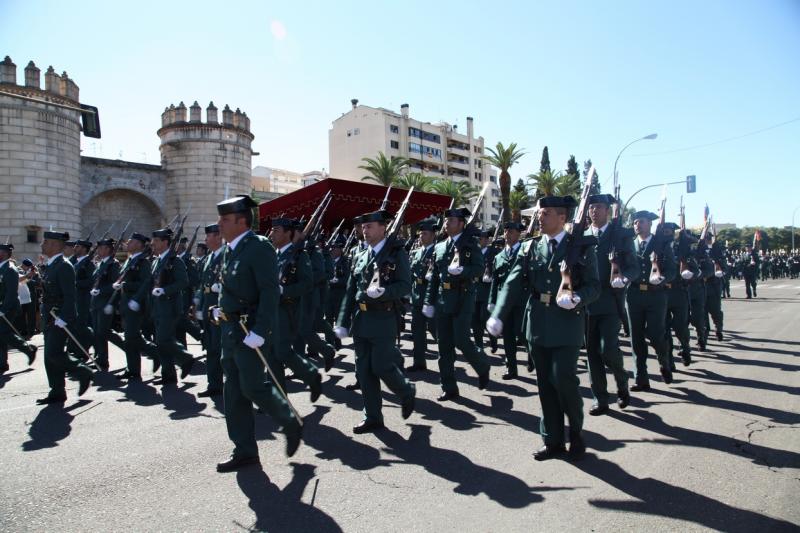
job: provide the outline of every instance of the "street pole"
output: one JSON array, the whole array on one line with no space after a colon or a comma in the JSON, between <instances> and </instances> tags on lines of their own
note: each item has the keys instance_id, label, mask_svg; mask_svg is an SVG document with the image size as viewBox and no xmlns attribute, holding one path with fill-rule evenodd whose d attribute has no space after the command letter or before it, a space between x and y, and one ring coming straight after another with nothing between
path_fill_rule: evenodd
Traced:
<instances>
[{"instance_id":1,"label":"street pole","mask_svg":"<svg viewBox=\"0 0 800 533\"><path fill-rule=\"evenodd\" d=\"M628 204L638 193L651 188L664 186L668 185L679 184L686 184L686 179L683 180L670 182L653 184L645 186L641 188L632 194L625 203L621 212L624 213L626 208Z\"/></svg>"},{"instance_id":2,"label":"street pole","mask_svg":"<svg viewBox=\"0 0 800 533\"><path fill-rule=\"evenodd\" d=\"M792 215L791 236L792 250L792 254L796 250L795 245L795 216L800 206L797 206L794 210Z\"/></svg>"},{"instance_id":3,"label":"street pole","mask_svg":"<svg viewBox=\"0 0 800 533\"><path fill-rule=\"evenodd\" d=\"M652 140L657 138L657 133L653 133L648 135L634 140L629 143L621 149L616 158L614 164L612 177L614 178L615 188L618 181L617 170L617 164L623 152L629 147L637 142L644 140Z\"/></svg>"}]
</instances>

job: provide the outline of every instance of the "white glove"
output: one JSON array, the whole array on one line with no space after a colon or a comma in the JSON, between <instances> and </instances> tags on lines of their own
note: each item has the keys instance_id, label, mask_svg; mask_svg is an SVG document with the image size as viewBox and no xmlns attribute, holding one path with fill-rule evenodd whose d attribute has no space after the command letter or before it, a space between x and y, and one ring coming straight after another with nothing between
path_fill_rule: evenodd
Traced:
<instances>
[{"instance_id":1,"label":"white glove","mask_svg":"<svg viewBox=\"0 0 800 533\"><path fill-rule=\"evenodd\" d=\"M165 292L163 288L157 287L158 288L154 288L151 292L152 295L156 297L159 297L165 294Z\"/></svg>"},{"instance_id":2,"label":"white glove","mask_svg":"<svg viewBox=\"0 0 800 533\"><path fill-rule=\"evenodd\" d=\"M60 318L56 318L54 323L56 327L62 328L62 329L66 327L67 323Z\"/></svg>"},{"instance_id":3,"label":"white glove","mask_svg":"<svg viewBox=\"0 0 800 533\"><path fill-rule=\"evenodd\" d=\"M279 284L279 294L282 295L284 291L284 286Z\"/></svg>"},{"instance_id":4,"label":"white glove","mask_svg":"<svg viewBox=\"0 0 800 533\"><path fill-rule=\"evenodd\" d=\"M625 282L623 278L617 277L611 281L611 287L614 288L618 289L626 287L625 286Z\"/></svg>"},{"instance_id":5,"label":"white glove","mask_svg":"<svg viewBox=\"0 0 800 533\"><path fill-rule=\"evenodd\" d=\"M449 267L448 265L448 273L455 276L456 275L460 275L463 271L463 267L459 265L460 266L454 266L450 265Z\"/></svg>"},{"instance_id":6,"label":"white glove","mask_svg":"<svg viewBox=\"0 0 800 533\"><path fill-rule=\"evenodd\" d=\"M219 321L221 317L222 312L220 308L218 307L212 307L211 310L212 317L215 321Z\"/></svg>"},{"instance_id":7,"label":"white glove","mask_svg":"<svg viewBox=\"0 0 800 533\"><path fill-rule=\"evenodd\" d=\"M1 317L5 316L5 312L4 314L1 310L0 313L0 317Z\"/></svg>"},{"instance_id":8,"label":"white glove","mask_svg":"<svg viewBox=\"0 0 800 533\"><path fill-rule=\"evenodd\" d=\"M431 271L427 271L425 276L425 280L428 281L430 281L432 278L432 273Z\"/></svg>"},{"instance_id":9,"label":"white glove","mask_svg":"<svg viewBox=\"0 0 800 533\"><path fill-rule=\"evenodd\" d=\"M203 319L203 312L201 311L196 311L195 313L195 317L198 321L202 321Z\"/></svg>"},{"instance_id":10,"label":"white glove","mask_svg":"<svg viewBox=\"0 0 800 533\"><path fill-rule=\"evenodd\" d=\"M338 283L339 279L336 277L332 277L334 278L330 279L330 283Z\"/></svg>"},{"instance_id":11,"label":"white glove","mask_svg":"<svg viewBox=\"0 0 800 533\"><path fill-rule=\"evenodd\" d=\"M491 313L492 312L493 312L495 308L495 304L491 304L491 303L487 305L487 311Z\"/></svg>"},{"instance_id":12,"label":"white glove","mask_svg":"<svg viewBox=\"0 0 800 533\"><path fill-rule=\"evenodd\" d=\"M264 343L265 339L251 331L247 335L244 339L243 343L252 349L260 348Z\"/></svg>"},{"instance_id":13,"label":"white glove","mask_svg":"<svg viewBox=\"0 0 800 533\"><path fill-rule=\"evenodd\" d=\"M134 300L130 300L128 303L128 307L131 311L138 312L140 309L140 305Z\"/></svg>"},{"instance_id":14,"label":"white glove","mask_svg":"<svg viewBox=\"0 0 800 533\"><path fill-rule=\"evenodd\" d=\"M580 297L576 294L564 293L558 297L556 302L558 306L564 309L569 310L574 309L581 301Z\"/></svg>"},{"instance_id":15,"label":"white glove","mask_svg":"<svg viewBox=\"0 0 800 533\"><path fill-rule=\"evenodd\" d=\"M199 306L200 304L200 298L196 297L192 299L194 306Z\"/></svg>"},{"instance_id":16,"label":"white glove","mask_svg":"<svg viewBox=\"0 0 800 533\"><path fill-rule=\"evenodd\" d=\"M492 277L490 275L486 274L484 274L482 278L482 281L485 283L489 283L492 281Z\"/></svg>"},{"instance_id":17,"label":"white glove","mask_svg":"<svg viewBox=\"0 0 800 533\"><path fill-rule=\"evenodd\" d=\"M423 305L422 309L422 313L425 317L429 318L433 318L435 313L435 309L434 306L428 305Z\"/></svg>"},{"instance_id":18,"label":"white glove","mask_svg":"<svg viewBox=\"0 0 800 533\"><path fill-rule=\"evenodd\" d=\"M112 315L113 313L113 307L111 304L107 304L104 308L103 311L105 315Z\"/></svg>"},{"instance_id":19,"label":"white glove","mask_svg":"<svg viewBox=\"0 0 800 533\"><path fill-rule=\"evenodd\" d=\"M724 272L722 271L715 271L715 277L720 278L722 278L724 276Z\"/></svg>"},{"instance_id":20,"label":"white glove","mask_svg":"<svg viewBox=\"0 0 800 533\"><path fill-rule=\"evenodd\" d=\"M100 290L96 288L94 288L90 290L90 295L93 296L97 296L100 294Z\"/></svg>"},{"instance_id":21,"label":"white glove","mask_svg":"<svg viewBox=\"0 0 800 533\"><path fill-rule=\"evenodd\" d=\"M121 289L124 283L125 282L121 282L117 281L119 282L115 282L112 284L112 288L116 291Z\"/></svg>"},{"instance_id":22,"label":"white glove","mask_svg":"<svg viewBox=\"0 0 800 533\"><path fill-rule=\"evenodd\" d=\"M691 271L687 270L685 270L681 272L681 277L686 280L692 279L694 276L694 275Z\"/></svg>"},{"instance_id":23,"label":"white glove","mask_svg":"<svg viewBox=\"0 0 800 533\"><path fill-rule=\"evenodd\" d=\"M487 320L486 327L487 331L494 337L499 337L502 333L503 328L503 324L501 320L497 318L492 317Z\"/></svg>"},{"instance_id":24,"label":"white glove","mask_svg":"<svg viewBox=\"0 0 800 533\"><path fill-rule=\"evenodd\" d=\"M369 287L366 292L368 297L375 299L380 298L385 292L385 288L381 287Z\"/></svg>"},{"instance_id":25,"label":"white glove","mask_svg":"<svg viewBox=\"0 0 800 533\"><path fill-rule=\"evenodd\" d=\"M221 290L222 288L220 283L214 283L213 285L212 283L210 290L214 293L221 293Z\"/></svg>"},{"instance_id":26,"label":"white glove","mask_svg":"<svg viewBox=\"0 0 800 533\"><path fill-rule=\"evenodd\" d=\"M649 279L649 283L653 285L657 285L661 284L664 280L665 279L664 277L657 274L652 274Z\"/></svg>"},{"instance_id":27,"label":"white glove","mask_svg":"<svg viewBox=\"0 0 800 533\"><path fill-rule=\"evenodd\" d=\"M334 327L334 332L337 338L341 339L345 339L348 335L348 331L346 328L339 326Z\"/></svg>"}]
</instances>

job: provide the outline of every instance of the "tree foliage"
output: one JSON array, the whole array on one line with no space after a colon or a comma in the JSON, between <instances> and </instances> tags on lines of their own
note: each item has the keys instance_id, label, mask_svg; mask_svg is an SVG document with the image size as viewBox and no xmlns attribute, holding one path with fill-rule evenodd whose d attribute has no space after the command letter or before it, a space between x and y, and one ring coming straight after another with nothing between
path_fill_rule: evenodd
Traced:
<instances>
[{"instance_id":1,"label":"tree foliage","mask_svg":"<svg viewBox=\"0 0 800 533\"><path fill-rule=\"evenodd\" d=\"M503 222L510 220L510 212L509 201L511 189L511 178L509 170L525 153L522 149L518 149L516 143L511 143L507 148L499 141L494 149L490 148L485 148L490 155L484 156L483 159L500 170L499 181L499 185L503 210Z\"/></svg>"},{"instance_id":2,"label":"tree foliage","mask_svg":"<svg viewBox=\"0 0 800 533\"><path fill-rule=\"evenodd\" d=\"M392 185L395 180L408 168L409 161L405 158L393 156L389 158L381 150L375 158L361 158L365 164L357 167L369 173L361 178L364 181L372 181L385 186Z\"/></svg>"}]
</instances>

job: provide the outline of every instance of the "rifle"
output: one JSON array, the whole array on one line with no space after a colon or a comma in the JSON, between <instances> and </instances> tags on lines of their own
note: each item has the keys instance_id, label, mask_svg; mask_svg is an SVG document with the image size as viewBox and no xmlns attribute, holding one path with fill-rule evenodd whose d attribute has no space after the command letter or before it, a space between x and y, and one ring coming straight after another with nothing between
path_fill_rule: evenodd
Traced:
<instances>
[{"instance_id":1,"label":"rifle","mask_svg":"<svg viewBox=\"0 0 800 533\"><path fill-rule=\"evenodd\" d=\"M124 240L125 234L133 220L131 218L123 229L118 239L116 240L109 256L113 261L119 251L121 244ZM110 316L113 312L113 305L117 291L115 289L104 307L104 313ZM100 283L100 278L95 279L94 288L98 288Z\"/></svg>"},{"instance_id":2,"label":"rifle","mask_svg":"<svg viewBox=\"0 0 800 533\"><path fill-rule=\"evenodd\" d=\"M389 226L386 235L386 241L383 248L394 247L395 243L398 239L398 235L403 222L405 213L410 203L410 199L414 189L413 185L409 190L394 219ZM375 288L380 287L380 269L376 264L369 286Z\"/></svg>"},{"instance_id":3,"label":"rifle","mask_svg":"<svg viewBox=\"0 0 800 533\"><path fill-rule=\"evenodd\" d=\"M571 277L576 266L583 264L583 257L585 249L589 246L597 243L597 239L593 236L584 236L588 218L589 198L591 191L592 180L595 170L593 165L587 175L579 204L574 214L571 231L566 237L566 250L564 259L561 265L561 274L562 280L556 297L568 294L572 298L575 287Z\"/></svg>"},{"instance_id":4,"label":"rifle","mask_svg":"<svg viewBox=\"0 0 800 533\"><path fill-rule=\"evenodd\" d=\"M463 238L470 238L474 236L474 232L476 229L472 223L476 215L479 211L483 201L483 199L488 188L489 182L486 182L483 187L473 206L472 213L466 223L463 232ZM456 267L460 266L460 250L458 246L455 246L453 257L451 261L450 266Z\"/></svg>"},{"instance_id":5,"label":"rifle","mask_svg":"<svg viewBox=\"0 0 800 533\"><path fill-rule=\"evenodd\" d=\"M308 236L315 226L316 226L317 220L320 216L322 210L325 205L329 200L331 196L331 191L328 191L309 219L303 231L304 236ZM304 217L300 219L301 224Z\"/></svg>"},{"instance_id":6,"label":"rifle","mask_svg":"<svg viewBox=\"0 0 800 533\"><path fill-rule=\"evenodd\" d=\"M535 212L531 216L526 232L527 237L531 238L535 237L534 233L539 230L538 207ZM503 211L501 211L501 222L502 218Z\"/></svg>"},{"instance_id":7,"label":"rifle","mask_svg":"<svg viewBox=\"0 0 800 533\"><path fill-rule=\"evenodd\" d=\"M493 268L493 261L487 260L490 255L487 251L487 259L485 262L485 267L483 277L483 281L486 282L491 281L491 279ZM500 230L503 224L504 209L501 209L498 221L491 241L490 246L494 247L494 242L498 239Z\"/></svg>"},{"instance_id":8,"label":"rifle","mask_svg":"<svg viewBox=\"0 0 800 533\"><path fill-rule=\"evenodd\" d=\"M355 228L352 228L350 233L346 241L345 245L343 249L343 255L347 255L349 252L352 245L352 242L355 237Z\"/></svg>"},{"instance_id":9,"label":"rifle","mask_svg":"<svg viewBox=\"0 0 800 533\"><path fill-rule=\"evenodd\" d=\"M487 190L490 182L486 181L474 205L472 213L467 221L465 226L470 224L475 218L480 209Z\"/></svg>"},{"instance_id":10,"label":"rifle","mask_svg":"<svg viewBox=\"0 0 800 533\"><path fill-rule=\"evenodd\" d=\"M93 261L97 246L95 244L91 249L87 255L87 259L90 263ZM109 234L116 224L114 221L112 224L101 237L99 240L105 240Z\"/></svg>"},{"instance_id":11,"label":"rifle","mask_svg":"<svg viewBox=\"0 0 800 533\"><path fill-rule=\"evenodd\" d=\"M500 230L503 224L503 222L504 208L502 208L499 217L498 222L495 229L492 240L492 243L498 239Z\"/></svg>"},{"instance_id":12,"label":"rifle","mask_svg":"<svg viewBox=\"0 0 800 533\"><path fill-rule=\"evenodd\" d=\"M190 212L187 210L186 214L180 219L177 230L172 239L164 260L159 263L158 268L154 273L156 281L153 287L157 288L161 287L164 281L164 275L166 271L172 268L173 261L169 261L176 255L177 246L183 233L185 222Z\"/></svg>"},{"instance_id":13,"label":"rifle","mask_svg":"<svg viewBox=\"0 0 800 533\"><path fill-rule=\"evenodd\" d=\"M651 276L663 277L659 264L659 260L663 254L663 249L666 244L664 237L661 234L661 230L666 221L665 209L666 203L666 186L664 186L659 213L658 224L651 232L653 236L653 250L651 256Z\"/></svg>"},{"instance_id":14,"label":"rifle","mask_svg":"<svg viewBox=\"0 0 800 533\"><path fill-rule=\"evenodd\" d=\"M332 197L328 197L328 198L324 203L317 219L311 230L310 234L306 234L306 239L313 244L315 244L318 236L322 229L322 225L321 224L325 214L332 200Z\"/></svg>"},{"instance_id":15,"label":"rifle","mask_svg":"<svg viewBox=\"0 0 800 533\"><path fill-rule=\"evenodd\" d=\"M633 238L634 232L632 228L627 228L623 227L623 206L620 195L620 186L615 175L614 180L614 189L615 203L612 209L612 218L607 229L610 245L609 251L610 271L610 282L614 280L622 277L621 266L624 262L625 248L624 243L627 238Z\"/></svg>"},{"instance_id":16,"label":"rifle","mask_svg":"<svg viewBox=\"0 0 800 533\"><path fill-rule=\"evenodd\" d=\"M89 234L85 240L91 242L91 239L96 229L99 224L99 219L94 225Z\"/></svg>"},{"instance_id":17,"label":"rifle","mask_svg":"<svg viewBox=\"0 0 800 533\"><path fill-rule=\"evenodd\" d=\"M342 225L343 225L345 219L343 218L335 229L334 231L326 242L327 247L331 246L340 233Z\"/></svg>"},{"instance_id":18,"label":"rifle","mask_svg":"<svg viewBox=\"0 0 800 533\"><path fill-rule=\"evenodd\" d=\"M676 249L676 257L679 263L679 273L688 270L688 258L690 254L692 241L686 233L685 216L685 207L683 201L683 197L681 195L679 217L679 222L680 232L678 236L678 241Z\"/></svg>"},{"instance_id":19,"label":"rifle","mask_svg":"<svg viewBox=\"0 0 800 533\"><path fill-rule=\"evenodd\" d=\"M191 257L192 253L192 250L196 241L198 232L201 225L197 225L194 231L192 239L189 242L187 247L187 251L190 257Z\"/></svg>"}]
</instances>

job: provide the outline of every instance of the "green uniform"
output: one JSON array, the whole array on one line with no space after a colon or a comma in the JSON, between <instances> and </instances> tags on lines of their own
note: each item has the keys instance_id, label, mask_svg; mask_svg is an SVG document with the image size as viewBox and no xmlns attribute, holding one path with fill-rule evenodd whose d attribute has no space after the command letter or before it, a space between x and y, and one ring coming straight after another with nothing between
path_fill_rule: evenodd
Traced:
<instances>
[{"instance_id":1,"label":"green uniform","mask_svg":"<svg viewBox=\"0 0 800 533\"><path fill-rule=\"evenodd\" d=\"M483 349L484 345L483 341L485 326L489 313L487 306L489 304L492 281L492 274L496 252L494 246L488 246L481 249L484 259L484 272L480 280L477 284L475 304L475 308L473 312L472 326L472 330L476 346L480 349ZM496 349L494 337L488 336L493 349Z\"/></svg>"},{"instance_id":2,"label":"green uniform","mask_svg":"<svg viewBox=\"0 0 800 533\"><path fill-rule=\"evenodd\" d=\"M456 353L454 349L458 348L479 376L487 377L490 369L487 356L475 345L469 333L475 304L476 284L484 272L483 256L473 237L462 232L455 242L449 238L435 246L432 277L426 293L425 304L435 306L434 316L438 341L440 378L442 388L445 393L459 393L454 371ZM457 250L459 254L460 262L463 271L457 275L450 274L447 270Z\"/></svg>"},{"instance_id":3,"label":"green uniform","mask_svg":"<svg viewBox=\"0 0 800 533\"><path fill-rule=\"evenodd\" d=\"M713 320L718 338L722 336L724 315L723 314L721 301L723 288L723 278L716 276L718 266L720 272L725 272L726 264L724 257L717 251L716 244L711 250L710 257L717 263L715 266L715 275L708 278L705 285L706 291L706 310L711 319L706 321L707 331L710 331L710 325Z\"/></svg>"},{"instance_id":4,"label":"green uniform","mask_svg":"<svg viewBox=\"0 0 800 533\"><path fill-rule=\"evenodd\" d=\"M428 344L427 332L431 332L432 338L436 339L435 321L424 316L422 310L429 281L432 276L432 267L434 244L424 247L417 248L413 253L410 264L410 269L412 282L411 297L411 329L413 345L412 357L414 366L420 368L426 367L426 355Z\"/></svg>"},{"instance_id":5,"label":"green uniform","mask_svg":"<svg viewBox=\"0 0 800 533\"><path fill-rule=\"evenodd\" d=\"M117 260L109 257L101 261L95 269L93 276L93 294L91 298L90 308L92 329L94 336L94 344L95 356L97 363L102 369L107 370L109 365L108 352L108 345L109 339L114 344L124 350L124 342L112 328L114 313L106 314L105 309L113 292L112 284L118 280L120 273L120 266Z\"/></svg>"},{"instance_id":6,"label":"green uniform","mask_svg":"<svg viewBox=\"0 0 800 533\"><path fill-rule=\"evenodd\" d=\"M396 345L401 299L411 293L411 277L408 256L401 241L393 239L383 241L376 255L370 247L357 255L342 304L337 324L349 330L353 338L356 358L356 375L363 395L365 422L383 424L381 391L380 382L384 382L389 389L403 401L415 395L414 387L405 377L397 363L402 358ZM366 293L376 269L379 274L380 286L385 292L378 298L370 298Z\"/></svg>"},{"instance_id":7,"label":"green uniform","mask_svg":"<svg viewBox=\"0 0 800 533\"><path fill-rule=\"evenodd\" d=\"M68 335L64 329L55 325L51 310L72 329L77 321L77 315L75 299L75 275L72 265L60 254L53 258L44 266L42 276L42 289L41 320L44 336L44 348L45 368L50 388L49 397L65 397L65 374L77 380L91 378L92 372L87 366L65 352L65 347Z\"/></svg>"},{"instance_id":8,"label":"green uniform","mask_svg":"<svg viewBox=\"0 0 800 533\"><path fill-rule=\"evenodd\" d=\"M156 347L144 339L142 332L143 323L147 315L147 305L149 300L150 278L152 268L149 258L143 253L139 253L128 258L122 268L124 275L124 283L121 289L120 304L119 308L122 319L125 337L125 351L128 376L141 377L141 355L143 351L154 359L158 356ZM139 306L136 310L130 308Z\"/></svg>"},{"instance_id":9,"label":"green uniform","mask_svg":"<svg viewBox=\"0 0 800 533\"><path fill-rule=\"evenodd\" d=\"M346 288L348 279L350 274L350 265L349 258L343 254L337 259L333 261L333 275L329 282L329 292L326 304L326 318L329 324L335 324Z\"/></svg>"},{"instance_id":10,"label":"green uniform","mask_svg":"<svg viewBox=\"0 0 800 533\"><path fill-rule=\"evenodd\" d=\"M221 322L222 344L222 364L225 376L224 399L226 423L229 437L235 446L233 457L258 457L258 451L255 434L255 424L253 404L269 414L283 427L297 426L286 400L273 383L266 382L264 365L255 351L243 343L245 336L239 321L244 319L247 329L266 340L260 349L265 357L270 357L278 342L278 306L279 294L277 260L274 248L267 239L248 230L233 249L226 245L222 262L222 290L219 303L226 319Z\"/></svg>"},{"instance_id":11,"label":"green uniform","mask_svg":"<svg viewBox=\"0 0 800 533\"><path fill-rule=\"evenodd\" d=\"M313 282L311 265L307 252L290 243L286 248L279 252L277 258L281 294L278 309L278 340L274 356L279 365L271 366L282 388L285 390L284 373L285 367L291 369L295 376L311 387L316 385L320 379L318 368L302 354L297 353L293 346L292 340L297 338L302 322L307 319L303 314L303 300L311 297Z\"/></svg>"},{"instance_id":12,"label":"green uniform","mask_svg":"<svg viewBox=\"0 0 800 533\"><path fill-rule=\"evenodd\" d=\"M203 333L199 324L190 319L190 311L197 288L200 283L200 273L197 264L188 251L178 256L184 264L187 278L187 283L186 287L182 292L182 311L176 326L176 337L181 344L185 347L187 345L186 336L187 333L196 340L202 342L203 337Z\"/></svg>"},{"instance_id":13,"label":"green uniform","mask_svg":"<svg viewBox=\"0 0 800 533\"><path fill-rule=\"evenodd\" d=\"M525 301L519 300L516 304L505 312L503 332L503 339L506 369L509 376L517 376L517 350L521 340L524 339L523 330L523 320L525 309ZM522 244L518 242L514 247L507 246L494 256L491 283L488 304L493 308L497 305L498 296L504 285L517 259Z\"/></svg>"},{"instance_id":14,"label":"green uniform","mask_svg":"<svg viewBox=\"0 0 800 533\"><path fill-rule=\"evenodd\" d=\"M667 341L670 368L675 371L673 333L679 342L684 363L688 364L690 351L689 319L690 307L688 282L681 277L682 272L679 272L672 282L665 283L665 288L667 292L667 306L665 328L665 337ZM696 264L684 258L684 266L695 276L700 274ZM680 256L678 258L679 242L672 242L672 248L679 268L681 265Z\"/></svg>"},{"instance_id":15,"label":"green uniform","mask_svg":"<svg viewBox=\"0 0 800 533\"><path fill-rule=\"evenodd\" d=\"M317 333L318 329L324 331L327 339L329 329L332 336L332 329L328 323L326 330L320 317L321 311L321 285L327 282L324 259L321 252L317 249L316 245L310 244L304 249L310 262L312 274L312 284L308 289L302 300L302 318L299 325L298 334L293 343L296 352L305 356L307 347L312 354L322 354L325 359L331 361L336 353L334 347L322 340Z\"/></svg>"},{"instance_id":16,"label":"green uniform","mask_svg":"<svg viewBox=\"0 0 800 533\"><path fill-rule=\"evenodd\" d=\"M757 286L758 274L761 262L761 261L757 253L754 250L745 256L743 264L743 274L746 290L746 298L750 299L751 298L757 296Z\"/></svg>"},{"instance_id":17,"label":"green uniform","mask_svg":"<svg viewBox=\"0 0 800 533\"><path fill-rule=\"evenodd\" d=\"M580 434L583 422L582 402L577 374L577 362L584 335L585 306L595 301L601 292L594 246L588 246L584 251L581 266L575 268L572 275L574 291L581 299L576 309L567 310L556 305L555 300L561 281L560 264L566 253L566 240L563 236L552 252L548 238L537 240L525 241L498 297L492 316L504 322L506 317L521 301L525 306L525 333L535 364L542 414L540 429L545 445L559 448L565 441L564 416L568 418L570 434Z\"/></svg>"},{"instance_id":18,"label":"green uniform","mask_svg":"<svg viewBox=\"0 0 800 533\"><path fill-rule=\"evenodd\" d=\"M212 286L219 287L223 249L219 249L215 252L210 252L202 263L199 272L199 283L194 300L199 301L196 312L202 325L203 339L206 355L207 387L209 391L223 391L223 372L221 364L221 330L219 325L215 324L210 320L209 309L218 305L219 293L212 290Z\"/></svg>"},{"instance_id":19,"label":"green uniform","mask_svg":"<svg viewBox=\"0 0 800 533\"><path fill-rule=\"evenodd\" d=\"M184 309L183 302L183 292L188 284L185 263L177 257L166 252L153 260L152 265L151 287L161 287L165 291L163 295L157 297L150 294L148 306L155 330L155 342L162 369L162 383L177 383L177 378L174 366L176 364L181 367L191 364L193 358L176 338L177 326Z\"/></svg>"},{"instance_id":20,"label":"green uniform","mask_svg":"<svg viewBox=\"0 0 800 533\"><path fill-rule=\"evenodd\" d=\"M92 298L90 292L94 285L94 274L96 267L88 255L79 260L76 256L71 256L70 261L74 266L76 281L76 298L77 320L73 333L84 347L88 349L94 344L94 337L92 329L92 316L90 310ZM68 342L68 351L80 359L86 359L85 355L70 338Z\"/></svg>"},{"instance_id":21,"label":"green uniform","mask_svg":"<svg viewBox=\"0 0 800 533\"><path fill-rule=\"evenodd\" d=\"M8 349L13 348L27 354L35 353L35 348L18 335L9 324L13 324L15 319L21 308L18 294L19 278L19 273L9 260L0 264L0 311L3 315L0 319L0 373L9 370L8 359Z\"/></svg>"},{"instance_id":22,"label":"green uniform","mask_svg":"<svg viewBox=\"0 0 800 533\"><path fill-rule=\"evenodd\" d=\"M618 396L623 397L628 394L628 374L624 367L623 355L619 347L620 313L625 295L625 288L611 288L611 265L610 256L612 245L610 233L595 228L591 228L584 234L598 237L596 254L601 291L597 301L590 303L587 308L587 325L586 346L591 388L595 402L600 406L607 406L609 402L606 368L610 371L615 380ZM639 275L639 265L635 257L632 234L623 228L619 228L617 261L621 276L628 279L629 283L636 283Z\"/></svg>"},{"instance_id":23,"label":"green uniform","mask_svg":"<svg viewBox=\"0 0 800 533\"><path fill-rule=\"evenodd\" d=\"M698 259L696 250L694 256L690 258L690 262L694 263L700 274L694 276L688 283L690 306L690 323L694 328L700 350L705 350L707 337L707 330L705 305L706 293L705 285L708 279L713 277L714 271L713 263L703 253Z\"/></svg>"},{"instance_id":24,"label":"green uniform","mask_svg":"<svg viewBox=\"0 0 800 533\"><path fill-rule=\"evenodd\" d=\"M651 235L645 246L637 237L635 241L635 250L639 268L638 282L631 285L628 289L626 298L633 356L635 361L635 380L637 385L649 388L649 377L647 371L648 339L654 348L660 367L669 370L668 348L665 335L667 300L666 283L670 283L675 277L677 268L671 246L663 245L659 265L660 270L665 279L661 284L655 285L649 282L652 267L651 256L656 246L664 242Z\"/></svg>"}]
</instances>

